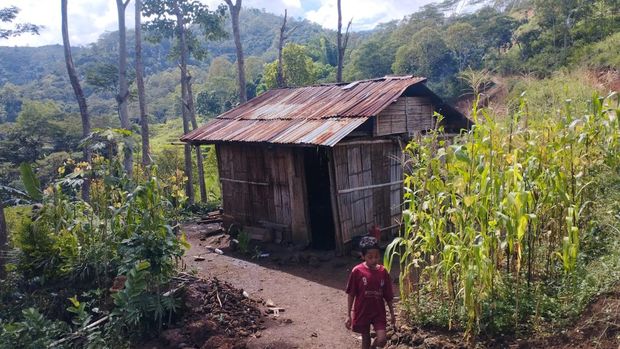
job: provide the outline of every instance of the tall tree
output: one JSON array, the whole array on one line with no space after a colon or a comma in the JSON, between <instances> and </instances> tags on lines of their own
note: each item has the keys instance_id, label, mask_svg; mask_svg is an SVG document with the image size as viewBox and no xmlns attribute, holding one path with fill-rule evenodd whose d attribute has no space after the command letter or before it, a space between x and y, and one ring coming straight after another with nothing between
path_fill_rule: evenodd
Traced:
<instances>
[{"instance_id":1,"label":"tall tree","mask_svg":"<svg viewBox=\"0 0 620 349\"><path fill-rule=\"evenodd\" d=\"M147 113L144 80L144 69L142 55L141 13L142 9L142 0L135 0L135 58L136 80L138 95L140 118L141 131L142 149L142 165L147 166L151 163L150 150L148 118Z\"/></svg>"},{"instance_id":2,"label":"tall tree","mask_svg":"<svg viewBox=\"0 0 620 349\"><path fill-rule=\"evenodd\" d=\"M239 95L239 99L240 103L245 103L247 99L246 81L245 72L243 50L241 41L240 37L239 24L239 15L241 8L242 0L236 0L236 4L233 4L232 0L225 0L226 4L228 5L231 16L231 19L234 39L236 47L237 67L238 73Z\"/></svg>"},{"instance_id":3,"label":"tall tree","mask_svg":"<svg viewBox=\"0 0 620 349\"><path fill-rule=\"evenodd\" d=\"M284 44L289 35L293 33L297 29L297 25L291 29L287 31L286 29L287 19L287 8L285 11L282 25L280 29L278 48L277 70L276 73L276 85L279 89L286 86L286 81L284 76L283 67L283 52Z\"/></svg>"},{"instance_id":4,"label":"tall tree","mask_svg":"<svg viewBox=\"0 0 620 349\"><path fill-rule=\"evenodd\" d=\"M352 18L348 23L345 34L343 40L342 29L342 19L341 4L341 0L337 0L338 20L337 46L338 56L338 62L337 66L336 79L338 83L342 82L342 74L344 55L348 42L349 37L349 33L350 27L352 23Z\"/></svg>"},{"instance_id":5,"label":"tall tree","mask_svg":"<svg viewBox=\"0 0 620 349\"><path fill-rule=\"evenodd\" d=\"M91 132L90 118L84 94L73 62L68 30L67 7L68 0L61 0L62 33L64 53L66 66L70 81L72 87L78 103L82 124L82 135L85 139ZM89 181L85 179L82 189L82 197L85 201L89 201ZM90 163L91 159L91 154L89 148L85 146L83 150L84 160Z\"/></svg>"},{"instance_id":6,"label":"tall tree","mask_svg":"<svg viewBox=\"0 0 620 349\"><path fill-rule=\"evenodd\" d=\"M122 128L129 131L131 127L129 119L128 108L128 102L129 94L127 76L127 59L126 36L125 12L130 0L116 0L118 18L119 34L118 70L118 92L116 98L121 127ZM125 144L125 148L123 160L123 165L126 172L131 177L133 173L133 151L131 143L128 144Z\"/></svg>"},{"instance_id":7,"label":"tall tree","mask_svg":"<svg viewBox=\"0 0 620 349\"><path fill-rule=\"evenodd\" d=\"M193 130L197 128L191 80L191 75L188 70L188 62L190 54L199 60L206 55L206 51L200 45L191 27L196 26L200 28L207 40L214 40L223 38L226 34L223 28L223 22L225 7L220 6L215 12L209 10L207 6L197 1L183 0L146 0L143 4L143 14L148 17L155 17L146 26L154 35L154 39L160 39L164 37L172 37L176 39L177 50L179 54L179 65L181 72L181 100L184 132L189 133L189 123L191 122ZM185 148L185 171L188 181L186 188L189 203L193 204L195 200L193 190L193 182L191 156L191 147L186 143ZM207 196L202 153L200 147L196 146L197 161L201 201L206 202Z\"/></svg>"}]
</instances>

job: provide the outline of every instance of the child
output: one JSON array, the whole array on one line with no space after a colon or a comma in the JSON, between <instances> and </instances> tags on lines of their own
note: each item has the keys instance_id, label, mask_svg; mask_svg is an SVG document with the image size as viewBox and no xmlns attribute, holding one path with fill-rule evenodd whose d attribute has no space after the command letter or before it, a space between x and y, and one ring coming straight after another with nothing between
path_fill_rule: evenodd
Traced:
<instances>
[{"instance_id":1,"label":"child","mask_svg":"<svg viewBox=\"0 0 620 349\"><path fill-rule=\"evenodd\" d=\"M362 349L382 347L386 344L386 316L384 300L388 305L391 316L391 324L395 326L395 318L393 306L393 292L391 280L389 274L383 266L379 264L380 254L380 249L376 239L372 237L363 237L360 243L362 254L364 261L353 268L348 281L346 292L348 296L348 318L345 324L346 328L362 334ZM371 346L370 329L371 323L376 333L376 337Z\"/></svg>"}]
</instances>

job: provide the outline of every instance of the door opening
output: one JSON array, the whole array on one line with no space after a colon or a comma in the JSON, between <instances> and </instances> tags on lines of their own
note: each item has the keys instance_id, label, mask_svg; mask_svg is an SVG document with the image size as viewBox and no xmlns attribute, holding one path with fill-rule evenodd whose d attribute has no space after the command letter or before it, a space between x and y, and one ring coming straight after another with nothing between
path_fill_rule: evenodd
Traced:
<instances>
[{"instance_id":1,"label":"door opening","mask_svg":"<svg viewBox=\"0 0 620 349\"><path fill-rule=\"evenodd\" d=\"M326 149L318 147L314 148L306 149L304 153L304 162L307 191L309 218L312 237L312 247L318 249L324 249L326 250L335 249L335 232L331 201L329 167L329 157Z\"/></svg>"}]
</instances>

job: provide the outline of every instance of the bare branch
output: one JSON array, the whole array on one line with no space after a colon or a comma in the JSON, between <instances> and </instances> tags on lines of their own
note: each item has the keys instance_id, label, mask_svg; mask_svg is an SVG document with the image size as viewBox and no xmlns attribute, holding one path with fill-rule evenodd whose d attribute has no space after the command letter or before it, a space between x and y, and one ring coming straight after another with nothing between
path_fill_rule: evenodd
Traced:
<instances>
[{"instance_id":1,"label":"bare branch","mask_svg":"<svg viewBox=\"0 0 620 349\"><path fill-rule=\"evenodd\" d=\"M295 26L289 30L286 34L286 38L288 38L290 34L291 35L297 28L299 28L300 25L297 25Z\"/></svg>"},{"instance_id":2,"label":"bare branch","mask_svg":"<svg viewBox=\"0 0 620 349\"><path fill-rule=\"evenodd\" d=\"M350 31L350 29L352 22L353 18L349 21L345 31L344 40L342 47L343 55L346 50L348 43Z\"/></svg>"},{"instance_id":3,"label":"bare branch","mask_svg":"<svg viewBox=\"0 0 620 349\"><path fill-rule=\"evenodd\" d=\"M338 83L342 82L343 55L344 51L342 47L342 17L341 4L341 0L337 0L337 10L338 14L337 31L337 54L338 60L337 64L336 81Z\"/></svg>"},{"instance_id":4,"label":"bare branch","mask_svg":"<svg viewBox=\"0 0 620 349\"><path fill-rule=\"evenodd\" d=\"M131 0L127 0L123 3L123 7L126 9Z\"/></svg>"},{"instance_id":5,"label":"bare branch","mask_svg":"<svg viewBox=\"0 0 620 349\"><path fill-rule=\"evenodd\" d=\"M278 88L284 87L285 83L283 75L283 69L282 54L284 43L288 35L286 32L287 13L287 9L285 9L283 23L280 29L280 35L278 47L278 59L277 68L276 83Z\"/></svg>"}]
</instances>

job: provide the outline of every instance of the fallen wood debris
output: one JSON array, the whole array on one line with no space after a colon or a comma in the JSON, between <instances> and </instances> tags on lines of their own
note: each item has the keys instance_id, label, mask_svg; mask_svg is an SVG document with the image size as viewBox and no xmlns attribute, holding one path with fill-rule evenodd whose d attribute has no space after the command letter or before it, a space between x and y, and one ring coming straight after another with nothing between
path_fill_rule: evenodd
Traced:
<instances>
[{"instance_id":1,"label":"fallen wood debris","mask_svg":"<svg viewBox=\"0 0 620 349\"><path fill-rule=\"evenodd\" d=\"M205 216L204 216L197 221L197 224L207 224L222 223L223 219L222 215L220 211L213 211L215 212L210 212Z\"/></svg>"}]
</instances>

